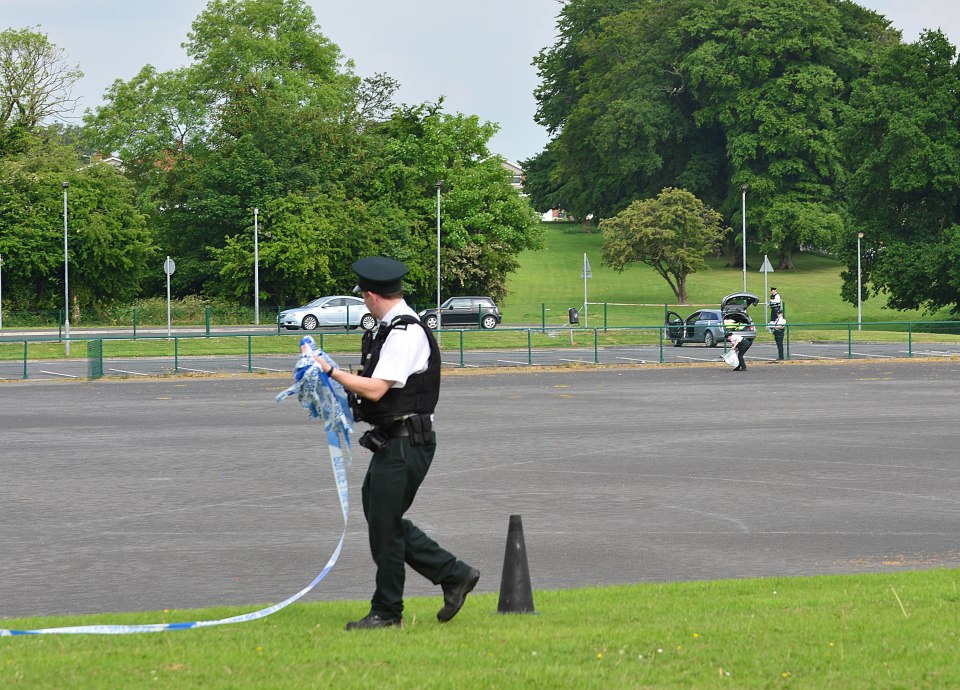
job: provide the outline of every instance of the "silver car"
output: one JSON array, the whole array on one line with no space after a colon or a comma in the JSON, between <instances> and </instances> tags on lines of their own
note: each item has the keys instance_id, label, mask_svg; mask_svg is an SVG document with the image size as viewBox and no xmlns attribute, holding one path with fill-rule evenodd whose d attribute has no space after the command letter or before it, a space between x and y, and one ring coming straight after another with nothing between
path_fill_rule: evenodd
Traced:
<instances>
[{"instance_id":1,"label":"silver car","mask_svg":"<svg viewBox=\"0 0 960 690\"><path fill-rule=\"evenodd\" d=\"M332 327L374 329L377 319L369 312L362 299L354 296L325 296L317 299L301 307L282 311L279 316L281 326L287 329L313 330L319 327Z\"/></svg>"}]
</instances>

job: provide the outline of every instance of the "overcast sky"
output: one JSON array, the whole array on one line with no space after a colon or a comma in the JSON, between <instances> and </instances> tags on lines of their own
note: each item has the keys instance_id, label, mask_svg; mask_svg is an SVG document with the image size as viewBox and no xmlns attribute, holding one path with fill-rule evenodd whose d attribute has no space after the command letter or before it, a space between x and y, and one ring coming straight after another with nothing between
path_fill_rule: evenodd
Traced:
<instances>
[{"instance_id":1,"label":"overcast sky","mask_svg":"<svg viewBox=\"0 0 960 690\"><path fill-rule=\"evenodd\" d=\"M562 3L558 0L310 0L323 34L339 46L345 58L352 59L361 77L384 71L401 83L398 102L413 104L445 97L445 111L475 114L501 126L491 143L492 151L518 162L539 153L547 141L547 133L532 120L536 107L533 92L539 82L531 61L538 51L554 43L556 18ZM79 111L98 106L105 90L117 78L129 80L147 63L164 72L188 64L182 45L193 21L207 4L205 0L0 0L0 29L38 27L86 74L73 93L81 99ZM905 40L914 41L923 28L942 28L955 46L960 42L960 13L956 13L956 0L861 0L859 4L884 14L903 34Z\"/></svg>"}]
</instances>

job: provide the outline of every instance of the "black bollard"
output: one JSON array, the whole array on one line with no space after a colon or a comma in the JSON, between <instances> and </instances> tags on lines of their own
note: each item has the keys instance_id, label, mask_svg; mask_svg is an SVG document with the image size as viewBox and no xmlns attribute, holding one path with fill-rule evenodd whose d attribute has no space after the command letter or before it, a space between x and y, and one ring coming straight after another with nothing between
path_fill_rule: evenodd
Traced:
<instances>
[{"instance_id":1,"label":"black bollard","mask_svg":"<svg viewBox=\"0 0 960 690\"><path fill-rule=\"evenodd\" d=\"M528 564L520 515L510 515L509 525L501 581L500 597L498 605L498 613L521 613L534 612L534 604Z\"/></svg>"}]
</instances>

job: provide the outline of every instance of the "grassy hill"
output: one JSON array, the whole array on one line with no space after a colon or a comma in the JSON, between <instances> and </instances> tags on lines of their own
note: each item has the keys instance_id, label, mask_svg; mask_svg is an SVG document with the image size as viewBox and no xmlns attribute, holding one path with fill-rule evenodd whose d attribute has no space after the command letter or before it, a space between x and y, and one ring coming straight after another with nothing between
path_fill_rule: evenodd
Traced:
<instances>
[{"instance_id":1,"label":"grassy hill","mask_svg":"<svg viewBox=\"0 0 960 690\"><path fill-rule=\"evenodd\" d=\"M580 308L584 301L584 281L581 275L584 252L588 255L593 277L586 281L591 325L601 325L604 308L592 303L608 303L607 314L611 325L654 325L662 323L664 304L675 304L675 296L664 280L651 268L643 264L632 265L619 274L601 264L601 234L586 232L577 224L546 223L545 250L523 252L519 257L521 268L508 279L509 294L501 306L506 323L540 323L545 307L548 324L566 320L569 307ZM857 321L857 306L840 300L841 266L833 259L819 255L803 253L795 257L796 270L769 273L766 285L777 287L783 299L787 316L791 323L845 323ZM743 290L743 269L725 267L725 260L710 258L707 269L687 278L690 304L716 306L725 295ZM898 311L888 308L883 297L868 297L864 290L862 312L863 322L939 320L948 318L945 310L932 315L919 311ZM748 245L747 290L766 300L764 274L759 272L764 256L750 254ZM692 307L674 309L685 317ZM646 308L619 305L658 305Z\"/></svg>"}]
</instances>

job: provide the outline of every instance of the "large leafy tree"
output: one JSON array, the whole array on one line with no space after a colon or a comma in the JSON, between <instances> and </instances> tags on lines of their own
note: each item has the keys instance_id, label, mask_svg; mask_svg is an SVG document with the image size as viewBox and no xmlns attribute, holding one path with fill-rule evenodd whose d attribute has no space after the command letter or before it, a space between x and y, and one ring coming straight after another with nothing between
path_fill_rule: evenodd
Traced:
<instances>
[{"instance_id":1,"label":"large leafy tree","mask_svg":"<svg viewBox=\"0 0 960 690\"><path fill-rule=\"evenodd\" d=\"M602 255L605 264L621 272L631 263L641 262L651 266L669 285L681 304L687 301L687 277L706 266L706 255L716 250L727 230L722 223L722 216L686 190L665 187L656 198L635 201L615 216L599 221L603 238Z\"/></svg>"},{"instance_id":2,"label":"large leafy tree","mask_svg":"<svg viewBox=\"0 0 960 690\"><path fill-rule=\"evenodd\" d=\"M340 68L340 50L319 33L311 8L300 0L213 0L195 20L185 46L194 63L175 72L157 73L148 65L130 83L116 82L108 96L107 105L88 118L90 135L132 162L132 171L148 196L144 201L163 248L179 259L174 281L178 293L232 293L237 288L222 281L236 272L218 267L214 258L230 237L248 231L254 206L268 210L270 200L343 179L354 135L345 113L351 109L358 80Z\"/></svg>"},{"instance_id":3,"label":"large leafy tree","mask_svg":"<svg viewBox=\"0 0 960 690\"><path fill-rule=\"evenodd\" d=\"M840 136L851 172L845 194L852 219L851 226L839 246L847 265L843 294L848 301L856 301L856 232L862 232L862 279L876 291L886 292L890 306L905 309L949 307L960 312L960 126L956 123L960 107L960 72L956 49L941 32L928 32L917 43L892 45L881 55L876 68L856 83Z\"/></svg>"},{"instance_id":4,"label":"large leafy tree","mask_svg":"<svg viewBox=\"0 0 960 690\"><path fill-rule=\"evenodd\" d=\"M380 170L370 178L367 195L405 211L409 219L406 227L395 226L382 242L412 267L408 282L416 299L427 301L436 294L436 183L441 183L440 195L441 245L441 292L489 294L498 300L506 294L506 276L517 267L516 255L522 250L540 248L542 239L538 215L509 184L509 173L503 168L500 157L490 155L487 143L496 130L494 124L482 123L474 116L444 114L440 104L401 108L373 132L375 151L371 154Z\"/></svg>"},{"instance_id":5,"label":"large leafy tree","mask_svg":"<svg viewBox=\"0 0 960 690\"><path fill-rule=\"evenodd\" d=\"M426 298L436 266L432 246L436 180L445 180L444 243L449 286L498 294L520 250L536 245L536 215L509 185L497 159L491 158L486 144L496 129L468 116L442 114L441 104L395 107L392 100L398 84L383 73L361 81L337 48L320 33L310 6L302 0L213 0L195 21L186 46L193 63L177 72L158 74L148 65L130 83L117 82L110 91L107 105L88 117L88 131L105 149L120 151L143 193L142 203L164 249L178 259L173 285L178 292L216 294L239 300L250 294L253 269L253 208L259 208L261 298L286 303L353 286L350 265L359 254L378 251L408 261L414 297Z\"/></svg>"},{"instance_id":6,"label":"large leafy tree","mask_svg":"<svg viewBox=\"0 0 960 690\"><path fill-rule=\"evenodd\" d=\"M831 245L842 224L842 207L835 191L844 173L835 133L851 80L865 71L878 44L889 37L886 20L851 3L835 0L682 0L678 2L573 0L562 10L559 41L536 59L544 83L538 91L538 120L554 134L545 152L527 165L535 202L602 217L615 213L635 198L647 196L663 186L684 186L732 218L739 209L741 185L748 184L752 192L748 219L753 241L789 268L791 255L801 244ZM730 234L728 248L732 250L736 235Z\"/></svg>"},{"instance_id":7,"label":"large leafy tree","mask_svg":"<svg viewBox=\"0 0 960 690\"><path fill-rule=\"evenodd\" d=\"M131 300L139 294L150 270L160 271L159 264L153 266L154 248L146 229L145 219L134 205L132 184L111 166L101 163L82 165L75 151L59 144L53 130L42 130L24 137L24 151L0 158L0 250L4 260L4 299L10 309L26 310L62 308L64 295L63 272L64 229L63 220L63 181L68 183L68 241L70 269L69 281L72 321L81 321L83 306Z\"/></svg>"},{"instance_id":8,"label":"large leafy tree","mask_svg":"<svg viewBox=\"0 0 960 690\"><path fill-rule=\"evenodd\" d=\"M27 29L0 31L0 249L4 262L6 307L17 310L63 308L64 272L63 182L68 182L70 289L72 321L82 319L82 308L106 302L131 300L141 292L154 247L142 216L134 204L135 194L132 184L110 165L90 163L90 153L77 128L47 124L75 106L70 89L83 73L67 64L63 50L52 44L44 33Z\"/></svg>"},{"instance_id":9,"label":"large leafy tree","mask_svg":"<svg viewBox=\"0 0 960 690\"><path fill-rule=\"evenodd\" d=\"M868 67L886 21L856 5L828 0L749 0L729 0L708 5L681 21L682 71L689 78L691 93L698 106L693 116L698 124L715 126L723 132L731 191L723 207L729 218L737 205L741 184L748 184L753 201L749 219L763 250L778 257L778 268L792 268L791 255L802 245L830 247L843 226L841 200L835 190L843 182L844 170L836 136L840 112L849 92L849 82Z\"/></svg>"}]
</instances>

